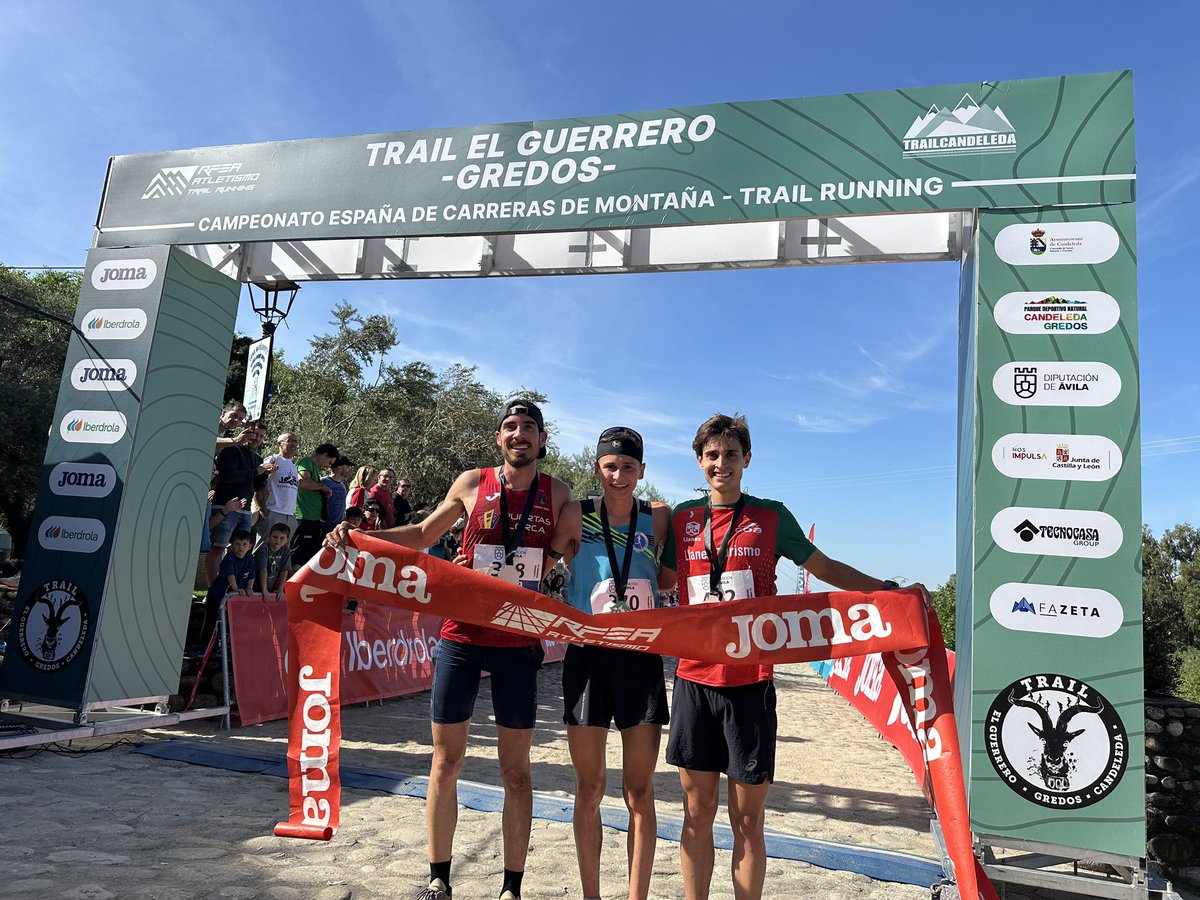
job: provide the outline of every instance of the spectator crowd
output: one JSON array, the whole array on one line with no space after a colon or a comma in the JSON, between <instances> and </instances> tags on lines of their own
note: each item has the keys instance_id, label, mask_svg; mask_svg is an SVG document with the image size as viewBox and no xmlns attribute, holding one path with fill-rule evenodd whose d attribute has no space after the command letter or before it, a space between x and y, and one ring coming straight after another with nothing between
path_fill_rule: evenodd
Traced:
<instances>
[{"instance_id":1,"label":"spectator crowd","mask_svg":"<svg viewBox=\"0 0 1200 900\"><path fill-rule=\"evenodd\" d=\"M300 435L286 430L274 442L275 452L262 455L268 432L263 421L246 421L246 408L236 400L226 403L220 414L211 481L200 544L207 595L199 643L203 647L213 639L222 603L232 593L282 600L286 579L319 551L326 535L344 521L354 528L368 531L415 523L426 514L425 505L414 499L412 481L388 467L358 466L329 442L318 443L302 457ZM461 527L446 533L429 552L453 560L461 539Z\"/></svg>"}]
</instances>

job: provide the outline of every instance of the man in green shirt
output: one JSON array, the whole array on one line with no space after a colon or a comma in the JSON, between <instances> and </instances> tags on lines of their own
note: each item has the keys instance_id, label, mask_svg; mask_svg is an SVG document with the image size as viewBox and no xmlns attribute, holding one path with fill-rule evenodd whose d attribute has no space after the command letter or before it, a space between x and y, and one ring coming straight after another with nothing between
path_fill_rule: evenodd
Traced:
<instances>
[{"instance_id":1,"label":"man in green shirt","mask_svg":"<svg viewBox=\"0 0 1200 900\"><path fill-rule=\"evenodd\" d=\"M323 537L321 526L324 500L331 494L331 489L320 481L322 470L329 468L340 455L338 450L332 443L323 443L316 447L312 455L303 458L296 463L299 477L296 507L297 526L293 541L292 567L293 571L306 563L311 556L320 548Z\"/></svg>"}]
</instances>

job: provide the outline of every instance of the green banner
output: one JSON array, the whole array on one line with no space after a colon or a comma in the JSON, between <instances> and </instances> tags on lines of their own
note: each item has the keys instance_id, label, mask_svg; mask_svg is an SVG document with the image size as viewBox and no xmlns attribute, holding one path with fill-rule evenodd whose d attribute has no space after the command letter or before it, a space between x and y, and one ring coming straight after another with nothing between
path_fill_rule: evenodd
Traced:
<instances>
[{"instance_id":1,"label":"green banner","mask_svg":"<svg viewBox=\"0 0 1200 900\"><path fill-rule=\"evenodd\" d=\"M959 662L960 691L971 693L970 806L975 832L1141 857L1145 855L1144 805L1139 392L1134 204L1034 211L981 211L977 243L977 304L974 310L975 394L969 428L975 486L970 541L958 583L968 585L970 605L957 631L970 644Z\"/></svg>"},{"instance_id":2,"label":"green banner","mask_svg":"<svg viewBox=\"0 0 1200 900\"><path fill-rule=\"evenodd\" d=\"M467 234L622 228L824 216L1128 201L1134 197L1132 74L1127 72L947 86L812 98L731 103L597 117L223 147L117 157L112 161L98 223L97 246Z\"/></svg>"}]
</instances>

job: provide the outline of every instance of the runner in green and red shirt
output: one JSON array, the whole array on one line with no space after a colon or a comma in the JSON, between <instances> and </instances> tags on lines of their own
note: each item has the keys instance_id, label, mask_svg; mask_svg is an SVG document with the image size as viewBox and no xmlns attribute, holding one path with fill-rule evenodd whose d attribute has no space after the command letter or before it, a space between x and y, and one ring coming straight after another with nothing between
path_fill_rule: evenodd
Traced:
<instances>
[{"instance_id":1,"label":"runner in green and red shirt","mask_svg":"<svg viewBox=\"0 0 1200 900\"><path fill-rule=\"evenodd\" d=\"M728 812L734 840L732 867L734 894L738 900L761 898L766 868L764 809L774 769L777 724L772 666L766 665L727 665L680 659L677 667L666 760L679 768L685 796L685 817L681 838L681 858L686 900L707 900L714 862L713 825L717 810L721 772L728 777ZM879 580L822 554L805 537L794 516L782 504L742 493L742 476L751 459L750 434L744 418L716 414L699 427L692 446L710 489L709 498L682 503L674 511L661 566L677 571L679 604L695 604L775 595L775 563L785 556L824 582L842 590L865 592L896 589L896 582Z\"/></svg>"}]
</instances>

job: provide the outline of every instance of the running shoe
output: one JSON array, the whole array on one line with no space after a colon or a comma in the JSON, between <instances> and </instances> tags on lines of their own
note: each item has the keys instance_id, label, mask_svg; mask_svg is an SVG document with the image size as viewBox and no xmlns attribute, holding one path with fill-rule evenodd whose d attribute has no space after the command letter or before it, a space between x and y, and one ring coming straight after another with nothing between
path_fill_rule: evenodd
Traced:
<instances>
[{"instance_id":1,"label":"running shoe","mask_svg":"<svg viewBox=\"0 0 1200 900\"><path fill-rule=\"evenodd\" d=\"M445 883L439 878L431 878L427 887L422 889L416 896L415 900L450 900L451 894Z\"/></svg>"}]
</instances>

